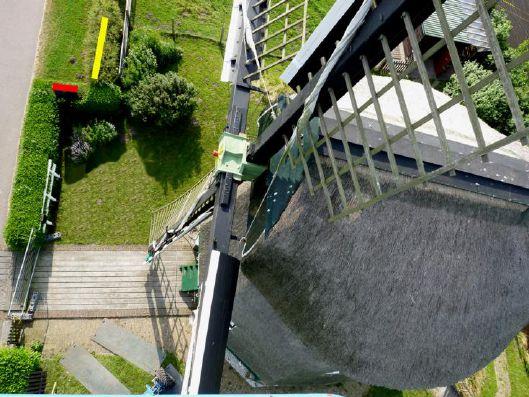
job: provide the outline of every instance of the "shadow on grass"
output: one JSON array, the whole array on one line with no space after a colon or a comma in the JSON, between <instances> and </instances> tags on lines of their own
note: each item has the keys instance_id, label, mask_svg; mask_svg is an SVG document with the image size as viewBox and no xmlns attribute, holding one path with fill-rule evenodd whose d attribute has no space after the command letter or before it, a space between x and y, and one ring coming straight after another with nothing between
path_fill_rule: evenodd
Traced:
<instances>
[{"instance_id":1,"label":"shadow on grass","mask_svg":"<svg viewBox=\"0 0 529 397\"><path fill-rule=\"evenodd\" d=\"M88 173L104 163L111 162L117 162L126 151L126 134L124 120L122 117L111 118L107 117L100 120L108 120L116 126L119 135L112 141L102 146L96 148L94 153L89 158L85 164L75 164L71 161L67 152L68 150L65 151L64 159L65 165L65 182L69 184L74 183L82 179ZM95 119L91 118L88 118L89 121L84 120L80 125L84 125ZM71 131L67 136L67 140L71 139ZM70 144L68 140L68 145Z\"/></svg>"},{"instance_id":2,"label":"shadow on grass","mask_svg":"<svg viewBox=\"0 0 529 397\"><path fill-rule=\"evenodd\" d=\"M135 123L131 123L130 127L133 132L135 145L145 167L146 173L160 183L166 194L169 188L176 191L184 182L188 182L191 177L200 171L201 158L204 150L200 144L201 128L195 120L183 121L182 125L169 128L157 128Z\"/></svg>"}]
</instances>

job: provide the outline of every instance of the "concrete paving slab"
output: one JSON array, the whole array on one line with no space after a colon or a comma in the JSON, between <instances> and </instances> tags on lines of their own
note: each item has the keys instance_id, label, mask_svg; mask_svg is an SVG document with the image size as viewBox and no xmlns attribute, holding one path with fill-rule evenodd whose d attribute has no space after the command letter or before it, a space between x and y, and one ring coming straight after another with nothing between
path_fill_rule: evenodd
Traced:
<instances>
[{"instance_id":1,"label":"concrete paving slab","mask_svg":"<svg viewBox=\"0 0 529 397\"><path fill-rule=\"evenodd\" d=\"M74 346L67 351L61 362L65 369L78 379L92 394L130 394L130 391L124 386L98 361L87 351L83 348L79 346Z\"/></svg>"},{"instance_id":2,"label":"concrete paving slab","mask_svg":"<svg viewBox=\"0 0 529 397\"><path fill-rule=\"evenodd\" d=\"M92 340L109 350L113 353L120 356L126 360L147 372L154 374L155 371L160 368L166 354L161 348L147 342L128 331L118 326L111 321L105 320L98 330Z\"/></svg>"}]
</instances>

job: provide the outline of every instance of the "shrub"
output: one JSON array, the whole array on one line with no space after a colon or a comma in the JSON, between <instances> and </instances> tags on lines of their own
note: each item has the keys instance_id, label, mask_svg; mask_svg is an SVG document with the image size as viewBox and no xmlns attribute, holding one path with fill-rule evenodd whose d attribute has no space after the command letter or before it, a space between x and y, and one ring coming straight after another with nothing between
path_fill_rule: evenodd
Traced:
<instances>
[{"instance_id":1,"label":"shrub","mask_svg":"<svg viewBox=\"0 0 529 397\"><path fill-rule=\"evenodd\" d=\"M158 32L148 29L133 30L131 36L131 46L133 47L137 45L145 46L151 49L155 56L159 67L161 68L165 68L170 65L177 63L182 59L182 50L172 41L167 41L163 39Z\"/></svg>"},{"instance_id":2,"label":"shrub","mask_svg":"<svg viewBox=\"0 0 529 397\"><path fill-rule=\"evenodd\" d=\"M40 358L40 353L24 348L14 348L4 347L0 349L0 393L25 393L28 385L28 378L31 373L39 368Z\"/></svg>"},{"instance_id":3,"label":"shrub","mask_svg":"<svg viewBox=\"0 0 529 397\"><path fill-rule=\"evenodd\" d=\"M170 126L175 124L183 119L190 117L197 106L197 101L195 98L197 91L193 85L173 72L168 72L166 75L158 74L150 76L143 80L128 93L127 98L132 117L146 123L152 123L158 126Z\"/></svg>"},{"instance_id":4,"label":"shrub","mask_svg":"<svg viewBox=\"0 0 529 397\"><path fill-rule=\"evenodd\" d=\"M120 87L114 84L107 82L93 82L89 87L86 93L82 97L82 98L75 103L76 110L91 115L106 115L113 114L119 111L121 104L121 97L122 95Z\"/></svg>"},{"instance_id":5,"label":"shrub","mask_svg":"<svg viewBox=\"0 0 529 397\"><path fill-rule=\"evenodd\" d=\"M94 58L101 21L101 17L106 16L109 20L100 71L99 80L113 82L117 79L119 70L119 56L122 32L121 29L123 17L120 10L118 0L93 0L87 18L87 22L88 29L83 47L88 50L88 58L86 75L90 77Z\"/></svg>"},{"instance_id":6,"label":"shrub","mask_svg":"<svg viewBox=\"0 0 529 397\"><path fill-rule=\"evenodd\" d=\"M510 36L512 29L512 24L503 8L494 8L491 12L491 19L500 47L502 51L506 51L509 47L508 40Z\"/></svg>"},{"instance_id":7,"label":"shrub","mask_svg":"<svg viewBox=\"0 0 529 397\"><path fill-rule=\"evenodd\" d=\"M129 53L125 59L125 68L122 74L121 79L123 86L129 88L136 84L141 80L156 73L158 67L156 58L152 50L148 47L144 45L136 45L130 49Z\"/></svg>"},{"instance_id":8,"label":"shrub","mask_svg":"<svg viewBox=\"0 0 529 397\"><path fill-rule=\"evenodd\" d=\"M34 340L36 341L33 341L30 347L30 348L33 352L42 353L44 346L43 342L38 340Z\"/></svg>"},{"instance_id":9,"label":"shrub","mask_svg":"<svg viewBox=\"0 0 529 397\"><path fill-rule=\"evenodd\" d=\"M500 81L496 79L494 82L476 93L472 94L472 98L475 103L477 112L479 117L492 127L505 134L510 133L513 128L513 124L507 101ZM470 61L463 64L463 69L468 85L472 86L491 73L491 72L476 62ZM453 97L460 94L460 87L455 75L452 75L449 81L443 91Z\"/></svg>"},{"instance_id":10,"label":"shrub","mask_svg":"<svg viewBox=\"0 0 529 397\"><path fill-rule=\"evenodd\" d=\"M57 161L58 157L59 117L59 111L55 96L52 91L50 82L42 80L34 80L28 101L18 157L18 163L14 183L7 222L4 231L4 237L7 243L11 248L15 249L24 247L32 227L38 227L40 222L40 215L42 204L42 196L45 186L48 158Z\"/></svg>"},{"instance_id":11,"label":"shrub","mask_svg":"<svg viewBox=\"0 0 529 397\"><path fill-rule=\"evenodd\" d=\"M70 147L70 157L73 163L77 164L81 164L86 162L91 154L93 153L93 149L91 145L80 137L79 135L74 135L72 144Z\"/></svg>"},{"instance_id":12,"label":"shrub","mask_svg":"<svg viewBox=\"0 0 529 397\"><path fill-rule=\"evenodd\" d=\"M117 131L115 126L111 123L107 121L96 121L95 122L86 126L82 128L81 133L82 139L92 146L92 147L96 147L102 145L111 141L117 136Z\"/></svg>"},{"instance_id":13,"label":"shrub","mask_svg":"<svg viewBox=\"0 0 529 397\"><path fill-rule=\"evenodd\" d=\"M511 71L511 76L514 87L519 100L520 106L525 115L526 121L529 121L529 62L526 62L515 69ZM507 51L510 58L514 59L519 57L529 51L529 40L525 40L516 48L510 49Z\"/></svg>"}]
</instances>

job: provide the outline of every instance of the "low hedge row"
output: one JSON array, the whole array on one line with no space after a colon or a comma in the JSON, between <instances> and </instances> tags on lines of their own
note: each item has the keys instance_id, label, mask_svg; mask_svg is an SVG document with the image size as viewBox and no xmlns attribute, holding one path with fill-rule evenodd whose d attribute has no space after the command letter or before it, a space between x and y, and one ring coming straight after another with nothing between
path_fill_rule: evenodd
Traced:
<instances>
[{"instance_id":1,"label":"low hedge row","mask_svg":"<svg viewBox=\"0 0 529 397\"><path fill-rule=\"evenodd\" d=\"M48 158L57 161L58 156L59 124L59 110L57 102L49 81L35 79L29 96L19 149L18 162L10 204L8 219L4 231L4 239L9 246L14 249L19 249L25 246L32 227L38 227L40 220L40 213L42 205L42 196L45 186Z\"/></svg>"},{"instance_id":2,"label":"low hedge row","mask_svg":"<svg viewBox=\"0 0 529 397\"><path fill-rule=\"evenodd\" d=\"M28 378L31 373L39 369L40 363L40 354L29 349L25 348L20 348L2 347L0 350L0 393L25 393L28 385Z\"/></svg>"},{"instance_id":3,"label":"low hedge row","mask_svg":"<svg viewBox=\"0 0 529 397\"><path fill-rule=\"evenodd\" d=\"M101 82L92 82L84 92L81 92L82 98L74 104L76 110L91 116L112 115L116 113L120 110L122 93L120 87L109 82L99 81Z\"/></svg>"}]
</instances>

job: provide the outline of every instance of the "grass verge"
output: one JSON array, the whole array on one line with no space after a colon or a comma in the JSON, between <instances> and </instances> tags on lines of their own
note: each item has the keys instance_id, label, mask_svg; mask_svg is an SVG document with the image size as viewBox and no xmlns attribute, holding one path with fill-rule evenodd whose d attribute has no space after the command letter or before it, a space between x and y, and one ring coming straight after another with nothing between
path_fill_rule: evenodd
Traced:
<instances>
[{"instance_id":1,"label":"grass verge","mask_svg":"<svg viewBox=\"0 0 529 397\"><path fill-rule=\"evenodd\" d=\"M143 394L146 390L145 386L151 383L153 376L143 370L138 368L119 356L107 354L97 354L95 356L98 361L122 383L126 388L130 390L132 394Z\"/></svg>"},{"instance_id":2,"label":"grass verge","mask_svg":"<svg viewBox=\"0 0 529 397\"><path fill-rule=\"evenodd\" d=\"M74 377L68 373L60 363L61 357L58 355L53 357L41 360L41 366L47 373L46 395L51 393L56 382L55 391L56 394L90 394L86 388Z\"/></svg>"},{"instance_id":3,"label":"grass verge","mask_svg":"<svg viewBox=\"0 0 529 397\"><path fill-rule=\"evenodd\" d=\"M486 378L483 384L481 391L481 397L495 397L497 390L497 384L496 375L494 367L494 362L490 362L485 369Z\"/></svg>"},{"instance_id":4,"label":"grass verge","mask_svg":"<svg viewBox=\"0 0 529 397\"><path fill-rule=\"evenodd\" d=\"M87 31L86 16L91 3L89 0L49 0L46 9L41 40L43 44L40 50L37 68L37 76L62 81L84 81L82 77L87 61L87 54L82 45Z\"/></svg>"},{"instance_id":5,"label":"grass verge","mask_svg":"<svg viewBox=\"0 0 529 397\"><path fill-rule=\"evenodd\" d=\"M524 363L520 355L516 344L516 340L511 341L511 342L506 350L508 365L511 388L511 397L524 397L528 395L529 387L529 377L525 369Z\"/></svg>"}]
</instances>

